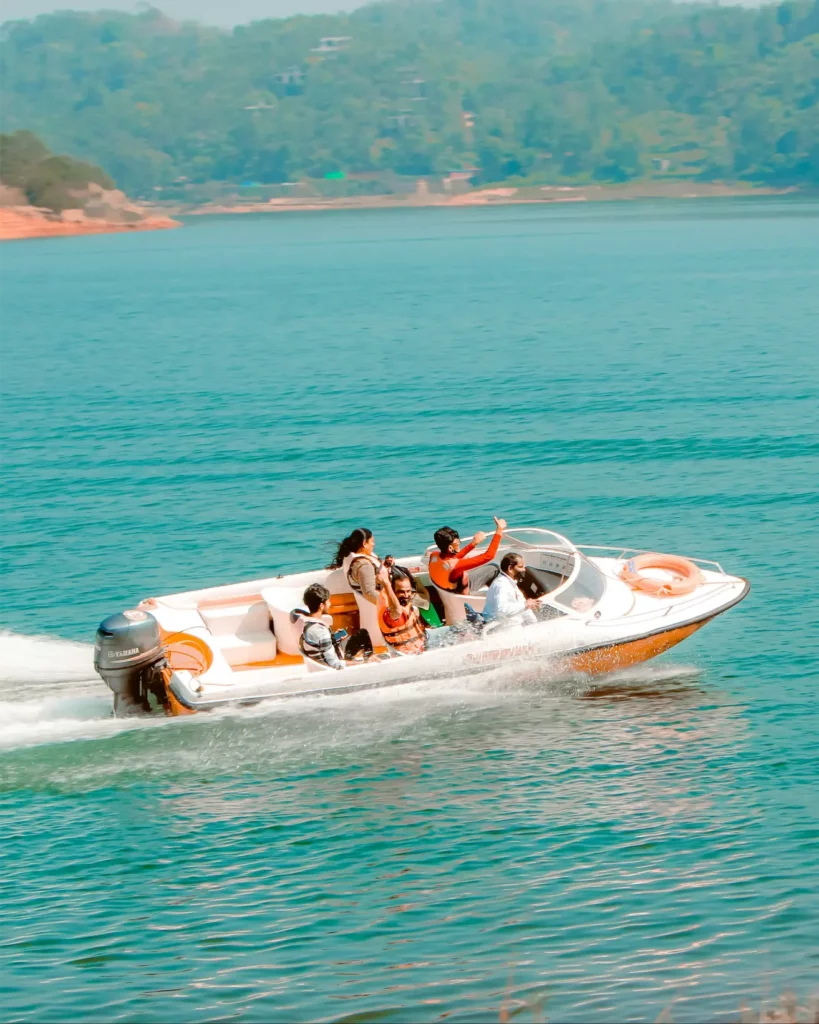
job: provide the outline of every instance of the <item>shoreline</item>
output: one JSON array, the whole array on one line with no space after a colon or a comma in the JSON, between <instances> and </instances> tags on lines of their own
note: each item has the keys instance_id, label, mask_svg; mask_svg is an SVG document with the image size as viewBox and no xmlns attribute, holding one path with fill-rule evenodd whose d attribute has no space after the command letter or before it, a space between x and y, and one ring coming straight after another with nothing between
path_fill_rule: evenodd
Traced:
<instances>
[{"instance_id":1,"label":"shoreline","mask_svg":"<svg viewBox=\"0 0 819 1024\"><path fill-rule=\"evenodd\" d=\"M168 209L180 216L299 212L348 209L403 209L541 205L650 199L691 199L793 195L798 189L684 182L666 183L648 182L618 185L501 187L476 190L453 195L436 193L335 197L327 198L315 196L277 198L264 201L251 201L236 203L169 204Z\"/></svg>"},{"instance_id":2,"label":"shoreline","mask_svg":"<svg viewBox=\"0 0 819 1024\"><path fill-rule=\"evenodd\" d=\"M82 217L65 217L32 207L0 207L0 241L7 241L158 230L164 230L183 226L178 217L261 214L347 210L411 209L549 205L657 199L677 200L715 198L780 196L799 193L798 189L715 183L675 182L645 182L618 185L544 186L503 187L480 189L455 194L416 192L411 194L334 197L307 196L229 203L214 202L194 204L172 203L157 205L142 219L128 222Z\"/></svg>"},{"instance_id":3,"label":"shoreline","mask_svg":"<svg viewBox=\"0 0 819 1024\"><path fill-rule=\"evenodd\" d=\"M47 238L157 230L163 230L182 226L180 222L163 214L149 215L140 220L126 223L86 218L82 220L64 220L49 216L30 206L29 208L0 208L0 241L13 241L40 238Z\"/></svg>"}]
</instances>

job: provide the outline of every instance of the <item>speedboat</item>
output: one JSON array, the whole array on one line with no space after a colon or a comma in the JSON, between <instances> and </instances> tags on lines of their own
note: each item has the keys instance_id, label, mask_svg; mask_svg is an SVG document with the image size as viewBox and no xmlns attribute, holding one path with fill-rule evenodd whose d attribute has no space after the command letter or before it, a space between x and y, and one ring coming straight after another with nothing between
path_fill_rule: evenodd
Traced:
<instances>
[{"instance_id":1,"label":"speedboat","mask_svg":"<svg viewBox=\"0 0 819 1024\"><path fill-rule=\"evenodd\" d=\"M98 629L95 646L95 668L113 692L116 716L161 710L178 715L278 698L352 691L483 672L509 660L544 664L556 673L604 674L643 662L670 649L746 596L751 585L743 578L727 574L717 562L615 547L580 545L549 529L526 527L505 530L498 553L517 552L525 559L527 595L538 598L537 620L529 625L494 622L481 629L462 629L463 641L445 647L432 644L421 654L401 655L389 650L380 632L375 606L351 589L342 569L322 569L145 599L132 609L108 617ZM301 606L304 589L316 581L328 588L333 629L368 629L377 656L337 671L303 656L300 645L302 623L290 613ZM487 591L465 595L438 591L437 595L449 626L482 609ZM427 571L430 550L395 560L429 590L435 592Z\"/></svg>"}]
</instances>

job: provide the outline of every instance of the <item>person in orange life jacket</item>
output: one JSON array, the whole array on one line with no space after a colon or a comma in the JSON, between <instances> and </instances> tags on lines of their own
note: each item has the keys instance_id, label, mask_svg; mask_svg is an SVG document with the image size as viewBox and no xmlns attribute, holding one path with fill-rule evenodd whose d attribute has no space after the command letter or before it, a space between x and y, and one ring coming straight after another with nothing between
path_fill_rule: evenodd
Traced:
<instances>
[{"instance_id":1,"label":"person in orange life jacket","mask_svg":"<svg viewBox=\"0 0 819 1024\"><path fill-rule=\"evenodd\" d=\"M352 589L372 604L378 604L378 591L380 587L378 573L381 567L381 562L375 554L375 538L368 528L357 528L340 542L334 559L326 568L343 568L348 582Z\"/></svg>"},{"instance_id":2,"label":"person in orange life jacket","mask_svg":"<svg viewBox=\"0 0 819 1024\"><path fill-rule=\"evenodd\" d=\"M393 650L405 655L420 654L426 649L426 633L427 625L421 617L415 604L417 597L413 589L411 581L407 576L397 575L391 580L389 569L382 567L380 577L382 588L380 593L378 618L381 631L387 643Z\"/></svg>"},{"instance_id":3,"label":"person in orange life jacket","mask_svg":"<svg viewBox=\"0 0 819 1024\"><path fill-rule=\"evenodd\" d=\"M427 588L420 580L416 578L408 568L398 564L393 555L386 555L382 561L382 565L389 570L389 578L394 587L397 577L404 577L410 582L413 593L413 605L420 610L428 610L431 603L431 597Z\"/></svg>"},{"instance_id":4,"label":"person in orange life jacket","mask_svg":"<svg viewBox=\"0 0 819 1024\"><path fill-rule=\"evenodd\" d=\"M433 536L440 552L432 552L429 557L429 573L433 584L440 589L463 594L477 592L481 587L490 585L500 572L499 566L492 561L497 553L503 532L507 525L505 520L494 517L496 529L489 546L485 552L469 557L474 548L483 542L487 535L481 532L476 533L471 542L461 550L458 532L449 527L440 528Z\"/></svg>"},{"instance_id":5,"label":"person in orange life jacket","mask_svg":"<svg viewBox=\"0 0 819 1024\"><path fill-rule=\"evenodd\" d=\"M428 605L427 599L414 589L410 574L391 572L384 565L380 577L382 588L379 599L379 627L389 647L400 655L420 654L427 650L449 646L474 639L477 633L473 625L465 622L449 626L432 627L423 619L418 610Z\"/></svg>"},{"instance_id":6,"label":"person in orange life jacket","mask_svg":"<svg viewBox=\"0 0 819 1024\"><path fill-rule=\"evenodd\" d=\"M342 630L334 633L323 619L330 614L330 593L322 584L314 583L307 587L303 595L303 600L308 609L294 609L289 617L295 622L302 618L304 624L299 643L302 654L314 661L324 664L333 669L342 670L345 666L345 662L351 661L362 652L366 661L373 655L373 648L370 636L367 630L361 630L348 637Z\"/></svg>"}]
</instances>

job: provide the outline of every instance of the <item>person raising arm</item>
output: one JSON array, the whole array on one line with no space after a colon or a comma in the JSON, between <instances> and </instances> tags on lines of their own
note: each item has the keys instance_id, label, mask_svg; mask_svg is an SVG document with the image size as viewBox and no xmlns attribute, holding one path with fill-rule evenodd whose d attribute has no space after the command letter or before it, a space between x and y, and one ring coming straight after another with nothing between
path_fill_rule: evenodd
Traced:
<instances>
[{"instance_id":1,"label":"person raising arm","mask_svg":"<svg viewBox=\"0 0 819 1024\"><path fill-rule=\"evenodd\" d=\"M497 553L503 533L507 526L505 519L494 517L496 528L488 549L478 555L471 555L472 551L485 540L487 535L481 532L476 533L469 544L461 549L459 533L450 527L444 527L435 532L434 539L440 551L431 553L429 560L430 577L434 585L442 590L464 594L478 591L481 587L489 585L499 574L500 568L493 560Z\"/></svg>"},{"instance_id":2,"label":"person raising arm","mask_svg":"<svg viewBox=\"0 0 819 1024\"><path fill-rule=\"evenodd\" d=\"M421 654L425 650L426 644L425 632L427 628L414 603L415 596L410 579L406 576L398 575L393 581L387 568L383 567L378 575L382 586L379 601L379 626L386 642L394 650L403 655Z\"/></svg>"}]
</instances>

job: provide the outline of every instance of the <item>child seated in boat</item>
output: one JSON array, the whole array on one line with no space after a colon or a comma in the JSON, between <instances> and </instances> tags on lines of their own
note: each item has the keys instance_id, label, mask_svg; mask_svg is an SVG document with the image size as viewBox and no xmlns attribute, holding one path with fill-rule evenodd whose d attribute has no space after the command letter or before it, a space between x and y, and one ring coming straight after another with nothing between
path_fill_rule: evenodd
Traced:
<instances>
[{"instance_id":1,"label":"child seated in boat","mask_svg":"<svg viewBox=\"0 0 819 1024\"><path fill-rule=\"evenodd\" d=\"M345 663L353 660L361 653L366 662L373 654L373 645L367 630L361 630L349 636L342 630L333 632L326 619L330 618L330 593L322 584L314 583L307 587L302 596L308 612L295 608L291 614L292 621L303 620L304 626L299 642L302 653L312 660L336 670L344 669Z\"/></svg>"}]
</instances>

